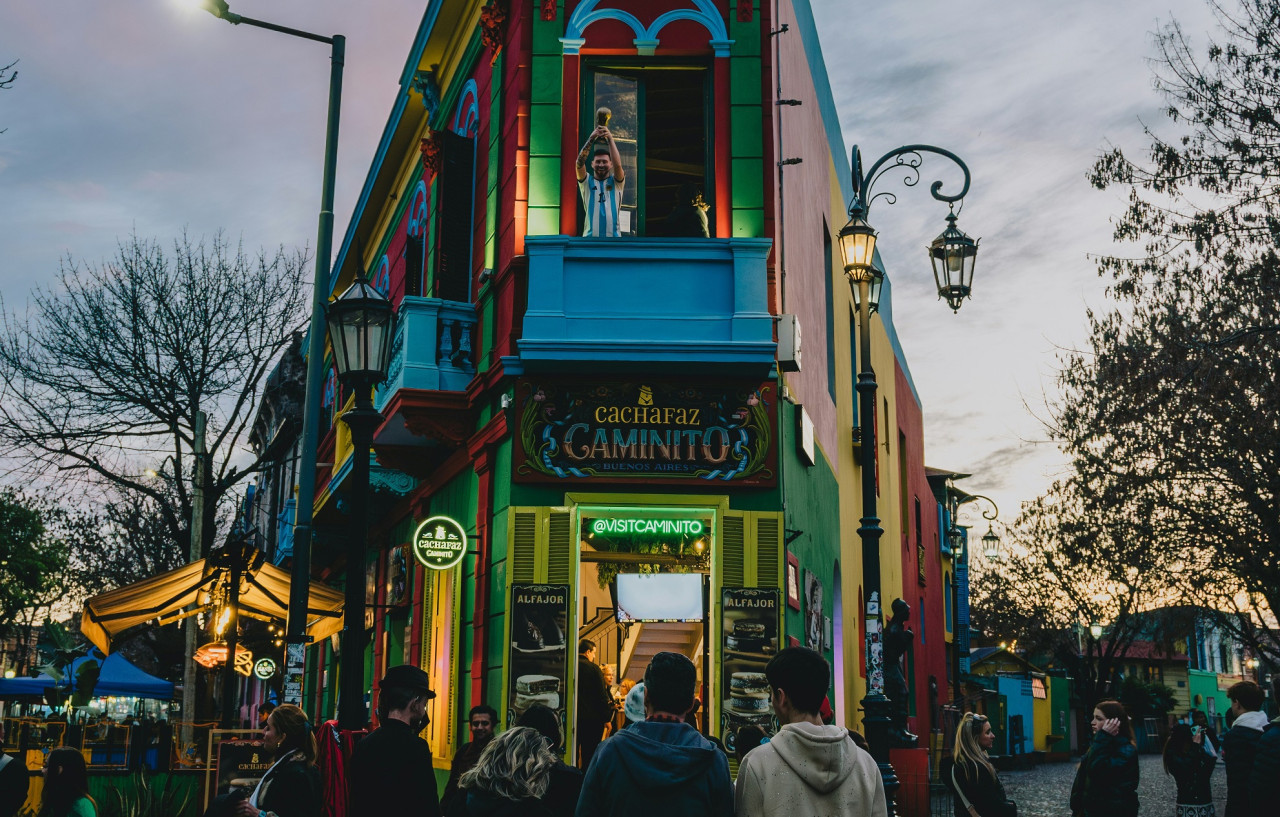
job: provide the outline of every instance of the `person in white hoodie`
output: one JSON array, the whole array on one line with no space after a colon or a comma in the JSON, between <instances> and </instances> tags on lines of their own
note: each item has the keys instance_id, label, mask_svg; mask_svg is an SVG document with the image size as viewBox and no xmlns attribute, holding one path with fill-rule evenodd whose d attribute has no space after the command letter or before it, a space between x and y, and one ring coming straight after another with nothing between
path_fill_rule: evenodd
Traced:
<instances>
[{"instance_id":1,"label":"person in white hoodie","mask_svg":"<svg viewBox=\"0 0 1280 817\"><path fill-rule=\"evenodd\" d=\"M1265 699L1262 689L1255 682L1245 680L1232 685L1227 691L1234 720L1231 727L1222 738L1222 749L1227 781L1227 798L1224 817L1250 817L1261 812L1250 803L1249 781L1253 768L1258 744L1268 723L1268 716L1261 709Z\"/></svg>"},{"instance_id":2,"label":"person in white hoodie","mask_svg":"<svg viewBox=\"0 0 1280 817\"><path fill-rule=\"evenodd\" d=\"M883 782L878 766L870 754L856 746L845 727L823 725L819 712L830 681L830 668L821 655L806 647L788 647L777 654L764 669L771 687L771 702L782 726L778 733L747 755L740 765L736 784L735 817L771 817L775 815L805 815L809 817L888 817Z\"/></svg>"}]
</instances>

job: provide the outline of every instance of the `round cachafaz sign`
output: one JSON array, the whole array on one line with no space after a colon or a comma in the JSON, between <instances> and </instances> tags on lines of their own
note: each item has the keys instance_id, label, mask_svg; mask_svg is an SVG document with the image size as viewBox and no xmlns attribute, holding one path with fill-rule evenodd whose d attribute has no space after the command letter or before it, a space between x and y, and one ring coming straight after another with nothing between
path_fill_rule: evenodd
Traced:
<instances>
[{"instance_id":1,"label":"round cachafaz sign","mask_svg":"<svg viewBox=\"0 0 1280 817\"><path fill-rule=\"evenodd\" d=\"M415 534L412 545L413 553L416 560L428 568L440 570L450 568L461 562L467 550L467 536L461 525L453 519L445 516L434 516L421 523Z\"/></svg>"},{"instance_id":2,"label":"round cachafaz sign","mask_svg":"<svg viewBox=\"0 0 1280 817\"><path fill-rule=\"evenodd\" d=\"M253 672L256 677L261 680L267 680L275 676L277 669L277 665L275 661L269 658L262 658L255 662L253 666Z\"/></svg>"}]
</instances>

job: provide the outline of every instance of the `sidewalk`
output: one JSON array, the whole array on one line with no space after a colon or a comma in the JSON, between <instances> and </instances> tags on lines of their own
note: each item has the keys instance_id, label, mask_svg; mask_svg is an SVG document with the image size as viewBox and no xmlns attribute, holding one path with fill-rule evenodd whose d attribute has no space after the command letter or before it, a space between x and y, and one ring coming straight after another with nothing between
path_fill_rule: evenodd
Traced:
<instances>
[{"instance_id":1,"label":"sidewalk","mask_svg":"<svg viewBox=\"0 0 1280 817\"><path fill-rule=\"evenodd\" d=\"M1070 817L1069 797L1076 770L1076 762L1044 764L1028 771L1001 772L1001 777L1009 798L1017 802L1019 817ZM1172 778L1165 773L1159 755L1141 755L1140 760L1139 817L1169 817L1174 814L1176 788ZM1212 782L1215 805L1219 817L1223 816L1226 796L1226 774L1220 759L1215 768Z\"/></svg>"}]
</instances>

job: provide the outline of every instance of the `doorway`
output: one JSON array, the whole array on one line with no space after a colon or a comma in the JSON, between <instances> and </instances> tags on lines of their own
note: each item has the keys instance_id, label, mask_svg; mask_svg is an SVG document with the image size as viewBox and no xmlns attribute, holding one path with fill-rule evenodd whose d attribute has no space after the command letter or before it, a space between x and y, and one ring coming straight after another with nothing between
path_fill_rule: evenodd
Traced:
<instances>
[{"instance_id":1,"label":"doorway","mask_svg":"<svg viewBox=\"0 0 1280 817\"><path fill-rule=\"evenodd\" d=\"M578 622L578 681L575 692L575 760L584 769L597 746L626 725L625 696L642 678L650 660L659 652L674 652L689 658L697 672L696 697L707 702L707 679L713 677L710 626L710 574L713 521L711 513L658 509L583 509L579 519ZM705 734L709 728L704 711L697 712L694 725ZM608 705L601 700L601 676Z\"/></svg>"}]
</instances>

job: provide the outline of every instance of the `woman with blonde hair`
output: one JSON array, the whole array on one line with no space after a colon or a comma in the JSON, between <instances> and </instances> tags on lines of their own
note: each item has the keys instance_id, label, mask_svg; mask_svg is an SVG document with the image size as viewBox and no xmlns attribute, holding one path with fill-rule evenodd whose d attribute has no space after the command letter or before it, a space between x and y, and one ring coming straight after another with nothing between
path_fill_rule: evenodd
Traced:
<instances>
[{"instance_id":1,"label":"woman with blonde hair","mask_svg":"<svg viewBox=\"0 0 1280 817\"><path fill-rule=\"evenodd\" d=\"M1135 737L1130 720L1122 704L1113 700L1103 700L1096 705L1091 722L1093 737L1089 748L1079 766L1071 791L1070 808L1076 817L1137 817L1139 807L1138 796L1139 771Z\"/></svg>"},{"instance_id":2,"label":"woman with blonde hair","mask_svg":"<svg viewBox=\"0 0 1280 817\"><path fill-rule=\"evenodd\" d=\"M475 767L463 774L459 781L460 796L454 799L448 817L550 817L551 812L542 801L547 792L556 760L549 747L549 741L534 728L516 726L494 737L483 751Z\"/></svg>"},{"instance_id":3,"label":"woman with blonde hair","mask_svg":"<svg viewBox=\"0 0 1280 817\"><path fill-rule=\"evenodd\" d=\"M308 720L300 708L290 704L282 704L271 711L263 728L263 741L266 749L274 754L275 760L249 797L238 804L235 814L240 817L319 817L322 811L320 774L315 764L317 745Z\"/></svg>"},{"instance_id":4,"label":"woman with blonde hair","mask_svg":"<svg viewBox=\"0 0 1280 817\"><path fill-rule=\"evenodd\" d=\"M955 817L1017 817L1017 805L1008 799L994 767L987 756L995 737L988 717L972 712L964 714L956 733L949 781L956 795L954 802Z\"/></svg>"}]
</instances>

